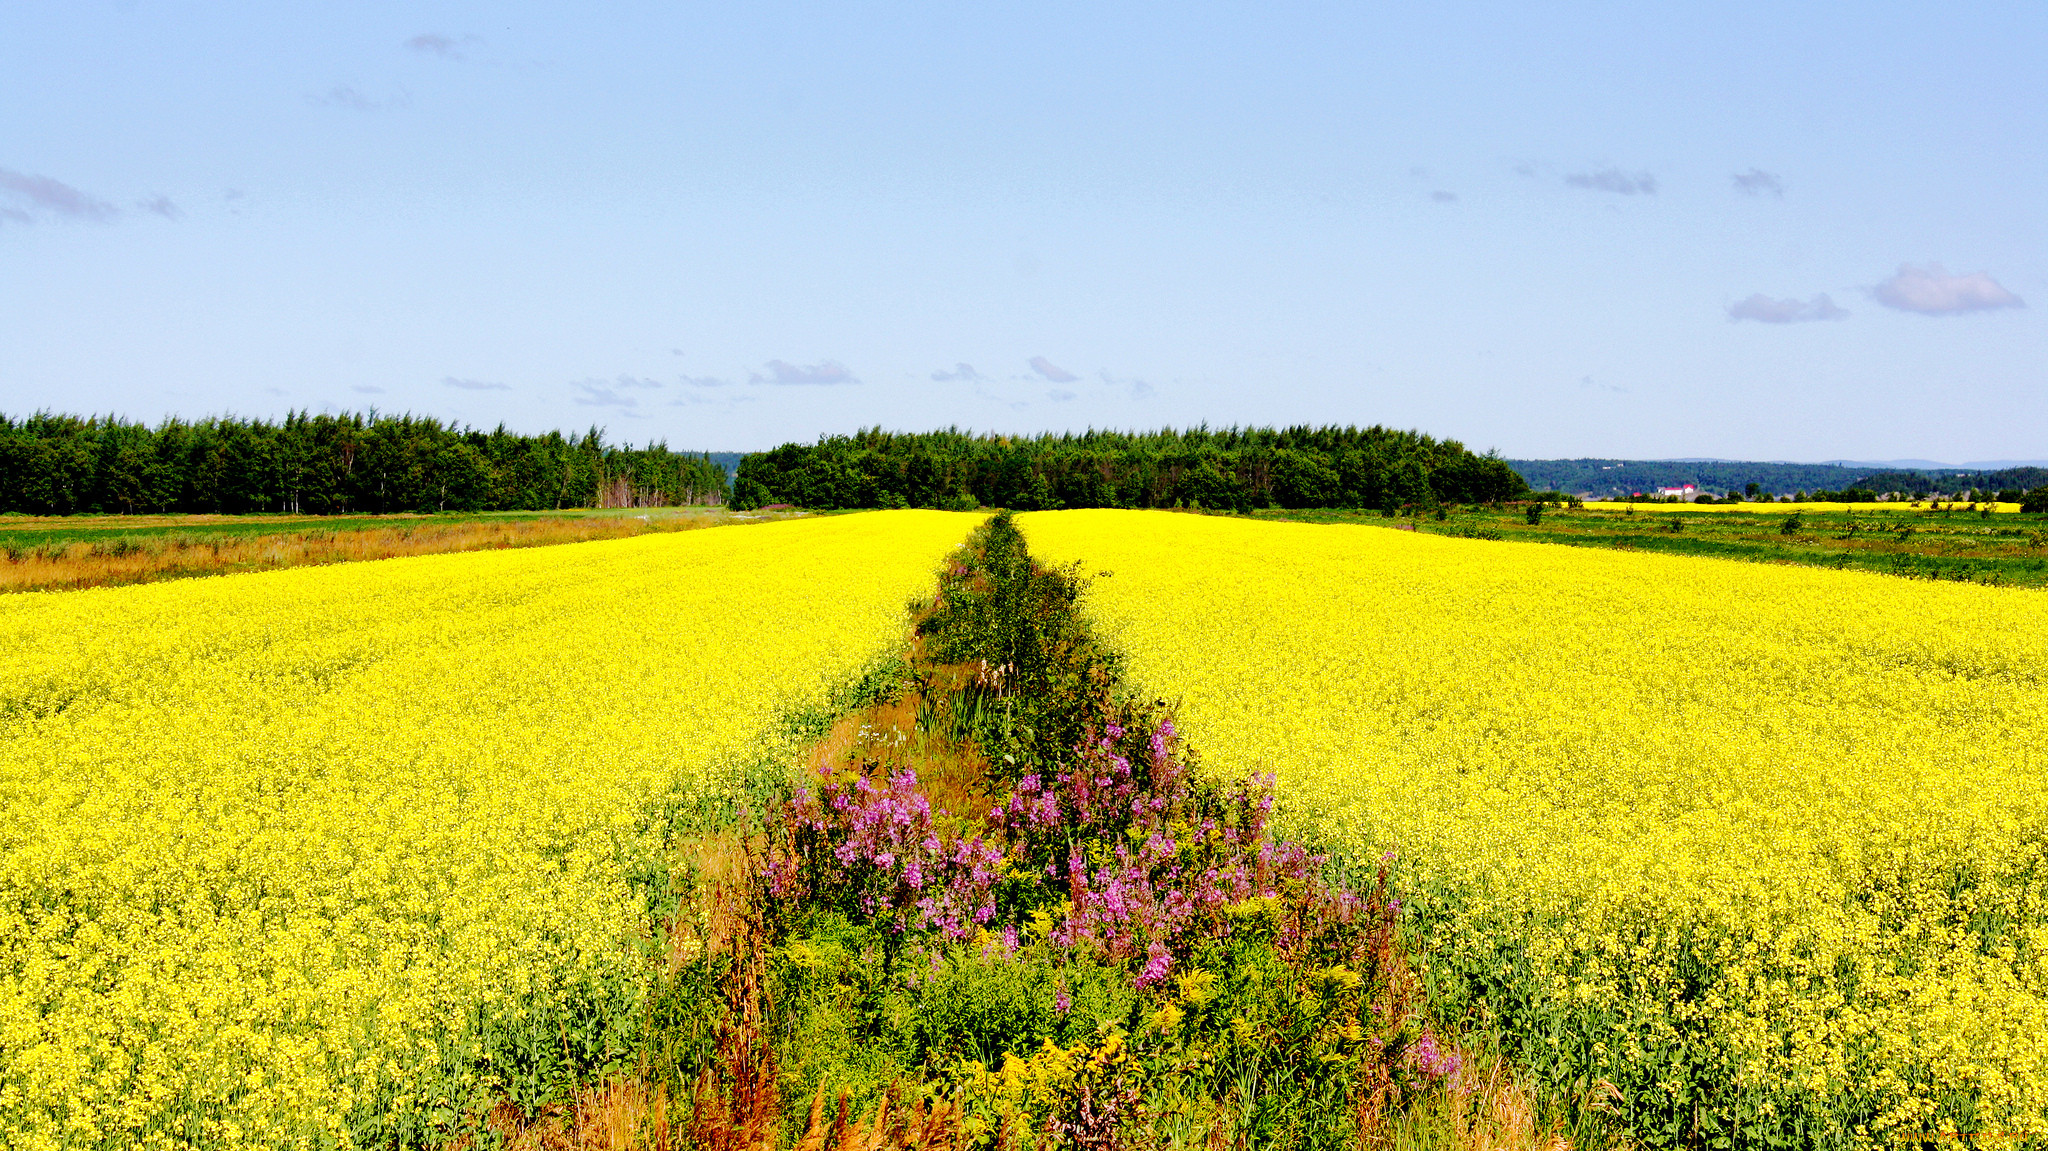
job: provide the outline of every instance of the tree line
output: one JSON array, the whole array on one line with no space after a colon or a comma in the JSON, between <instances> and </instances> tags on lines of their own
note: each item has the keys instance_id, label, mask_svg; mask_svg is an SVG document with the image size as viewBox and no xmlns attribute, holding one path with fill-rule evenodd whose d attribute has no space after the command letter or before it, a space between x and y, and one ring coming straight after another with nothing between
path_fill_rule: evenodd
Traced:
<instances>
[{"instance_id":1,"label":"tree line","mask_svg":"<svg viewBox=\"0 0 2048 1151\"><path fill-rule=\"evenodd\" d=\"M1383 510L1457 503L1490 503L1523 497L1529 485L1497 455L1474 453L1457 441L1380 427L1202 428L1137 433L1096 431L1017 437L970 433L956 428L926 433L896 433L876 428L821 438L814 444L790 443L742 458L734 482L734 506L756 507L779 503L822 509L890 507L1048 509L1097 507L1225 509L1339 507Z\"/></svg>"},{"instance_id":2,"label":"tree line","mask_svg":"<svg viewBox=\"0 0 2048 1151\"><path fill-rule=\"evenodd\" d=\"M724 503L729 495L726 470L705 455L674 452L661 442L638 448L607 443L595 426L580 436L554 431L536 435L464 427L421 416L370 413L288 414L280 422L224 416L191 421L169 418L154 427L112 416L81 417L40 412L18 420L0 412L0 510L34 514L275 512L315 514L520 510Z\"/></svg>"}]
</instances>

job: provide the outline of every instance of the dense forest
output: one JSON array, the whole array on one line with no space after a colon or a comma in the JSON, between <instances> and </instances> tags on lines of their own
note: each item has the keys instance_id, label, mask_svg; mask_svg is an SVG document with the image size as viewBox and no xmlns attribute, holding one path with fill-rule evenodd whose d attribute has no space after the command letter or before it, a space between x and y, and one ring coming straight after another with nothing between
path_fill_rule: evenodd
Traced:
<instances>
[{"instance_id":1,"label":"dense forest","mask_svg":"<svg viewBox=\"0 0 2048 1151\"><path fill-rule=\"evenodd\" d=\"M991 506L1023 510L1094 507L1247 509L1259 507L1349 507L1383 509L1455 503L1490 503L1523 495L1529 486L1498 456L1475 454L1456 441L1375 426L1163 430L1145 433L1094 431L1019 438L954 430L914 434L868 429L853 435L823 437L814 444L790 444L742 458L734 484L734 504L743 508L782 503L814 508Z\"/></svg>"},{"instance_id":2,"label":"dense forest","mask_svg":"<svg viewBox=\"0 0 2048 1151\"><path fill-rule=\"evenodd\" d=\"M178 512L191 513L285 512L314 514L518 510L723 503L729 491L725 469L705 456L673 452L660 442L641 448L607 444L596 427L577 437L556 431L532 436L454 426L426 416L298 413L277 422L229 417L166 421L154 427L113 417L81 417L40 413L17 420L0 413L0 511L37 514Z\"/></svg>"},{"instance_id":3,"label":"dense forest","mask_svg":"<svg viewBox=\"0 0 2048 1151\"><path fill-rule=\"evenodd\" d=\"M2048 485L2048 468L2019 467L1990 471L1947 469L1922 471L1819 464L1710 460L1640 460L1581 458L1577 459L1507 461L1532 487L1604 498L1622 498L1668 486L1690 484L1715 493L1744 490L1753 482L1769 496L1788 496L1803 492L1818 498L1841 492L1899 493L1919 498L2022 491Z\"/></svg>"}]
</instances>

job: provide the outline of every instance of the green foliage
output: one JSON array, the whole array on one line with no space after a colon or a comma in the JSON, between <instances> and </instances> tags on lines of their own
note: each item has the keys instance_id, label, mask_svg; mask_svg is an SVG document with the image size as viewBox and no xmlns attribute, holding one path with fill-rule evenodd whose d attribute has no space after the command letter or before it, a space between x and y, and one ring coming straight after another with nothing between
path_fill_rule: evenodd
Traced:
<instances>
[{"instance_id":1,"label":"green foliage","mask_svg":"<svg viewBox=\"0 0 2048 1151\"><path fill-rule=\"evenodd\" d=\"M2020 501L2021 505L2021 512L2027 514L2041 514L2048 513L2048 484L2026 492Z\"/></svg>"},{"instance_id":2,"label":"green foliage","mask_svg":"<svg viewBox=\"0 0 2048 1151\"><path fill-rule=\"evenodd\" d=\"M985 506L1027 510L1092 507L1196 508L1242 512L1263 507L1426 507L1446 502L1497 502L1519 497L1528 487L1499 457L1475 454L1456 441L1374 426L1167 430L1141 434L1092 431L1024 439L948 431L919 434L892 433L876 428L748 455L740 462L735 497L744 507L779 502L820 509L896 506L954 508Z\"/></svg>"},{"instance_id":3,"label":"green foliage","mask_svg":"<svg viewBox=\"0 0 2048 1151\"><path fill-rule=\"evenodd\" d=\"M1003 511L978 528L941 578L938 597L917 626L937 662L974 662L977 674L948 701L951 714L939 722L957 736L976 741L1002 774L1013 777L1071 751L1111 695L1122 670L1114 652L1096 642L1075 606L1089 584L1077 569L1051 570L1033 562L1011 513Z\"/></svg>"},{"instance_id":4,"label":"green foliage","mask_svg":"<svg viewBox=\"0 0 2048 1151\"><path fill-rule=\"evenodd\" d=\"M607 444L596 427L577 437L556 431L536 436L459 427L428 417L293 412L279 422L218 416L195 422L168 420L154 428L109 416L84 418L40 412L19 421L0 414L0 509L47 515L158 512L217 513L278 512L320 514L510 510L726 502L726 469L708 456L676 453L660 442L641 448Z\"/></svg>"}]
</instances>

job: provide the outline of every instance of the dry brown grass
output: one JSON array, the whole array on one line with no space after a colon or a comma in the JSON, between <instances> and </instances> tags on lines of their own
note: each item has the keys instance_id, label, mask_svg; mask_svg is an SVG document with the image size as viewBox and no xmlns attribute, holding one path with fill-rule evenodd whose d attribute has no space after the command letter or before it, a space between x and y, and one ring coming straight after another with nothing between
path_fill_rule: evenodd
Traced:
<instances>
[{"instance_id":1,"label":"dry brown grass","mask_svg":"<svg viewBox=\"0 0 2048 1151\"><path fill-rule=\"evenodd\" d=\"M666 1092L629 1079L583 1089L572 1106L556 1106L530 1116L503 1102L487 1117L486 1125L506 1151L677 1151L687 1145L671 1124L671 1109ZM451 1146L450 1151L472 1151L475 1142L466 1137Z\"/></svg>"},{"instance_id":2,"label":"dry brown grass","mask_svg":"<svg viewBox=\"0 0 2048 1151\"><path fill-rule=\"evenodd\" d=\"M884 1098L877 1103L875 1111L865 1117L852 1114L847 1095L840 1094L835 1108L827 1109L822 1091L813 1097L804 1133L795 1145L795 1151L955 1151L965 1146L961 1136L959 1109L948 1101L916 1098L907 1106L902 1103L898 1085L892 1085Z\"/></svg>"},{"instance_id":3,"label":"dry brown grass","mask_svg":"<svg viewBox=\"0 0 2048 1151\"><path fill-rule=\"evenodd\" d=\"M914 769L918 773L919 789L938 815L970 823L985 819L995 799L989 789L990 765L978 747L953 740L919 726L919 713L932 698L943 696L944 685L967 677L961 668L929 664L919 667L929 690L909 689L897 697L842 716L806 757L810 772L860 770L872 775Z\"/></svg>"},{"instance_id":4,"label":"dry brown grass","mask_svg":"<svg viewBox=\"0 0 2048 1151\"><path fill-rule=\"evenodd\" d=\"M1611 1104L1620 1098L1615 1088L1604 1081L1596 1084L1587 1098L1568 1101L1545 1097L1497 1054L1466 1052L1463 1069L1380 1128L1380 1136L1363 1142L1382 1151L1575 1151L1629 1151L1631 1144L1606 1117ZM1566 1123L1565 1111L1576 1113L1576 1122Z\"/></svg>"},{"instance_id":5,"label":"dry brown grass","mask_svg":"<svg viewBox=\"0 0 2048 1151\"><path fill-rule=\"evenodd\" d=\"M190 577L453 552L544 546L698 528L734 521L723 510L660 516L554 516L531 519L438 523L428 518L404 519L376 527L333 530L312 527L261 535L159 535L51 545L22 550L12 558L0 552L0 593L76 589Z\"/></svg>"}]
</instances>

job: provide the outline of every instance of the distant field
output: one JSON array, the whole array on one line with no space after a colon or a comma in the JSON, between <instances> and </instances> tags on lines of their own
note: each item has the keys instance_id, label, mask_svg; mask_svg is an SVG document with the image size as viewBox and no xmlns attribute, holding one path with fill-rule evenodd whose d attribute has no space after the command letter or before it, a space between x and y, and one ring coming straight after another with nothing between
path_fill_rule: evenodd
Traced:
<instances>
[{"instance_id":1,"label":"distant field","mask_svg":"<svg viewBox=\"0 0 2048 1151\"><path fill-rule=\"evenodd\" d=\"M1102 573L1084 598L1147 692L1178 702L1182 731L1224 777L1276 771L1286 816L1354 860L1399 859L1416 915L1412 933L1443 1008L1501 1032L1518 1061L1549 1083L1615 1084L1614 1108L1651 1145L1871 1147L1906 1131L2040 1131L2048 1127L2048 790L2048 597L2027 590L1884 579L1867 574L1208 516L1081 510L1019 517L1036 555Z\"/></svg>"},{"instance_id":2,"label":"distant field","mask_svg":"<svg viewBox=\"0 0 2048 1151\"><path fill-rule=\"evenodd\" d=\"M126 536L139 539L175 535L225 538L312 530L340 532L407 525L437 525L557 519L619 519L672 516L708 510L699 508L607 509L573 508L569 509L502 512L324 516L271 514L223 515L198 514L31 516L20 513L0 513L0 547L68 542L93 542Z\"/></svg>"},{"instance_id":3,"label":"distant field","mask_svg":"<svg viewBox=\"0 0 2048 1151\"><path fill-rule=\"evenodd\" d=\"M735 516L725 509L699 507L322 517L272 515L0 516L0 592L74 589L393 557L581 542L786 516Z\"/></svg>"},{"instance_id":4,"label":"distant field","mask_svg":"<svg viewBox=\"0 0 2048 1151\"><path fill-rule=\"evenodd\" d=\"M1451 509L1441 521L1429 515L1395 521L1369 511L1263 511L1252 513L1253 519L1388 526L1407 524L1420 533L1606 548L1869 571L1906 577L2048 588L2048 516L2002 511L1989 516L1965 510L1914 509L1907 505L1714 505L1666 504L1590 505L1573 509L1546 508L1534 525L1521 510ZM1786 531L1787 519L1797 511L1792 531Z\"/></svg>"}]
</instances>

